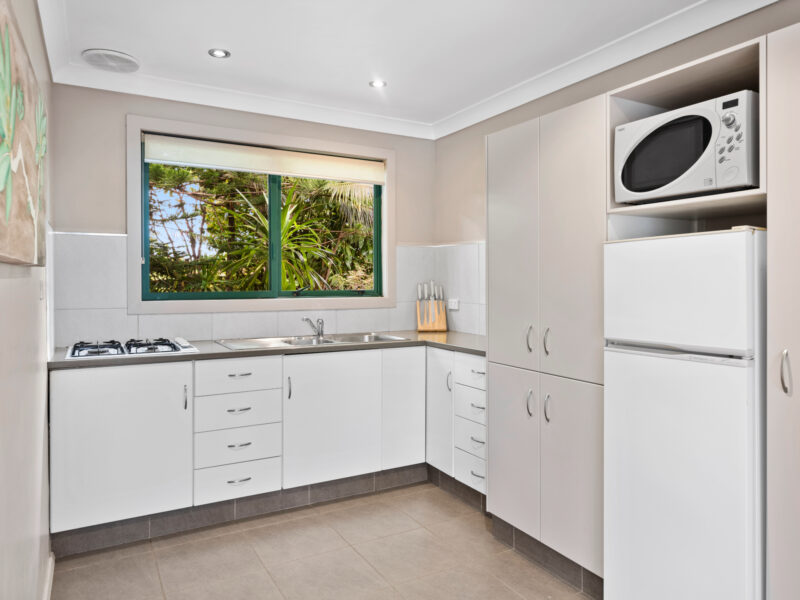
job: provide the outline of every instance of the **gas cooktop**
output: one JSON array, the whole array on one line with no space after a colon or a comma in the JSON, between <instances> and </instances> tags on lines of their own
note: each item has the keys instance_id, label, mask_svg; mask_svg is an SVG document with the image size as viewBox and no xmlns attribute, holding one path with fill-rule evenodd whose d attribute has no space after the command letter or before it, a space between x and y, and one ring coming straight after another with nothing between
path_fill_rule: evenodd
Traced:
<instances>
[{"instance_id":1,"label":"gas cooktop","mask_svg":"<svg viewBox=\"0 0 800 600\"><path fill-rule=\"evenodd\" d=\"M124 343L114 340L88 342L84 341L77 342L68 348L66 354L66 359L106 358L111 357L130 356L146 354L173 354L197 352L197 349L184 339L178 337L174 338L131 339Z\"/></svg>"}]
</instances>

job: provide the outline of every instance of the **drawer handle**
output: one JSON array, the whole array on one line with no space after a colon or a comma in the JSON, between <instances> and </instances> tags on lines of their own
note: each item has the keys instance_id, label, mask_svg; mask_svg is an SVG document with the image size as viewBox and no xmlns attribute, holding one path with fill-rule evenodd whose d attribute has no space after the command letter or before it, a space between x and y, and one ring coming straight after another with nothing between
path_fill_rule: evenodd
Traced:
<instances>
[{"instance_id":1,"label":"drawer handle","mask_svg":"<svg viewBox=\"0 0 800 600\"><path fill-rule=\"evenodd\" d=\"M471 369L471 373L482 376L486 376L486 372L484 371L480 371L473 369Z\"/></svg>"},{"instance_id":2,"label":"drawer handle","mask_svg":"<svg viewBox=\"0 0 800 600\"><path fill-rule=\"evenodd\" d=\"M452 376L453 374L451 370L450 372L448 372L446 380L446 384L448 391L452 391L453 390L452 385Z\"/></svg>"},{"instance_id":3,"label":"drawer handle","mask_svg":"<svg viewBox=\"0 0 800 600\"><path fill-rule=\"evenodd\" d=\"M252 477L241 478L243 479L233 480L229 480L226 482L230 485L240 485L252 480Z\"/></svg>"},{"instance_id":4,"label":"drawer handle","mask_svg":"<svg viewBox=\"0 0 800 600\"><path fill-rule=\"evenodd\" d=\"M246 443L233 444L229 444L226 446L230 449L238 449L247 447L252 445L252 442L244 442Z\"/></svg>"},{"instance_id":5,"label":"drawer handle","mask_svg":"<svg viewBox=\"0 0 800 600\"><path fill-rule=\"evenodd\" d=\"M473 470L470 470L471 475L478 478L483 479L485 479L485 476L477 473Z\"/></svg>"},{"instance_id":6,"label":"drawer handle","mask_svg":"<svg viewBox=\"0 0 800 600\"><path fill-rule=\"evenodd\" d=\"M473 436L470 436L470 440L474 442L482 445L486 443L485 441L481 440L478 439Z\"/></svg>"},{"instance_id":7,"label":"drawer handle","mask_svg":"<svg viewBox=\"0 0 800 600\"><path fill-rule=\"evenodd\" d=\"M247 377L252 375L252 372L246 372L242 373L229 373L228 376L230 378L234 378Z\"/></svg>"},{"instance_id":8,"label":"drawer handle","mask_svg":"<svg viewBox=\"0 0 800 600\"><path fill-rule=\"evenodd\" d=\"M252 407L248 406L249 407L245 407L237 408L227 409L227 412L231 414L238 414L246 412L252 410Z\"/></svg>"},{"instance_id":9,"label":"drawer handle","mask_svg":"<svg viewBox=\"0 0 800 600\"><path fill-rule=\"evenodd\" d=\"M486 410L486 407L484 406L478 405L472 402L471 401L470 406L473 408L481 410Z\"/></svg>"}]
</instances>

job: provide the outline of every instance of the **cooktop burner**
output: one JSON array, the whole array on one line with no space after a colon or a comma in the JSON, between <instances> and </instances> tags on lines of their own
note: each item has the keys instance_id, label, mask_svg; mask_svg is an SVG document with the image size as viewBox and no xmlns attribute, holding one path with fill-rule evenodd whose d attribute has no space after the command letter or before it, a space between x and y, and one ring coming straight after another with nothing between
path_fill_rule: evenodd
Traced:
<instances>
[{"instance_id":1,"label":"cooktop burner","mask_svg":"<svg viewBox=\"0 0 800 600\"><path fill-rule=\"evenodd\" d=\"M101 342L97 341L93 342L87 342L81 341L74 344L71 349L70 356L76 357L110 356L121 355L125 354L122 344L116 340L110 340Z\"/></svg>"},{"instance_id":2,"label":"cooktop burner","mask_svg":"<svg viewBox=\"0 0 800 600\"><path fill-rule=\"evenodd\" d=\"M125 349L129 354L162 353L176 352L180 351L180 347L169 339L163 338L156 338L152 340L148 339L143 340L139 339L130 339L125 344Z\"/></svg>"}]
</instances>

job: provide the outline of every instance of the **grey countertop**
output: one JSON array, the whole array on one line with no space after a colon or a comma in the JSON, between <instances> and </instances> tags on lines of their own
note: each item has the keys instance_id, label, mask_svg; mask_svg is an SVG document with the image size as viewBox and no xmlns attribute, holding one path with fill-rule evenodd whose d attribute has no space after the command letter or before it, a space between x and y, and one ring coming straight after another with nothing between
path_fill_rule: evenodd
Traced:
<instances>
[{"instance_id":1,"label":"grey countertop","mask_svg":"<svg viewBox=\"0 0 800 600\"><path fill-rule=\"evenodd\" d=\"M127 356L103 358L77 359L65 359L66 348L60 347L55 349L53 360L48 362L48 369L53 370L167 362L187 361L228 358L258 356L300 354L322 352L331 352L416 346L428 346L485 356L486 350L486 336L456 332L432 333L423 333L415 331L395 331L391 332L379 332L408 339L399 341L362 343L336 344L308 347L286 347L246 350L231 350L211 340L190 341L199 351L195 353Z\"/></svg>"}]
</instances>

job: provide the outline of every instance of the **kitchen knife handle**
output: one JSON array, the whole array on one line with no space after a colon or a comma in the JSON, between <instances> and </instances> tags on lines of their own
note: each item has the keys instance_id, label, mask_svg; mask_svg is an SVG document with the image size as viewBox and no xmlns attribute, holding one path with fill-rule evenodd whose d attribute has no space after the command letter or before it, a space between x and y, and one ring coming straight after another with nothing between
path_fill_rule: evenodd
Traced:
<instances>
[{"instance_id":1,"label":"kitchen knife handle","mask_svg":"<svg viewBox=\"0 0 800 600\"><path fill-rule=\"evenodd\" d=\"M792 385L791 366L789 360L789 353L788 349L784 349L781 356L780 377L781 386L784 394L791 396L792 392ZM788 370L788 376L786 375Z\"/></svg>"},{"instance_id":2,"label":"kitchen knife handle","mask_svg":"<svg viewBox=\"0 0 800 600\"><path fill-rule=\"evenodd\" d=\"M528 328L526 334L526 345L529 353L533 353L533 348L531 344L531 334L533 333L534 327L531 323Z\"/></svg>"}]
</instances>

